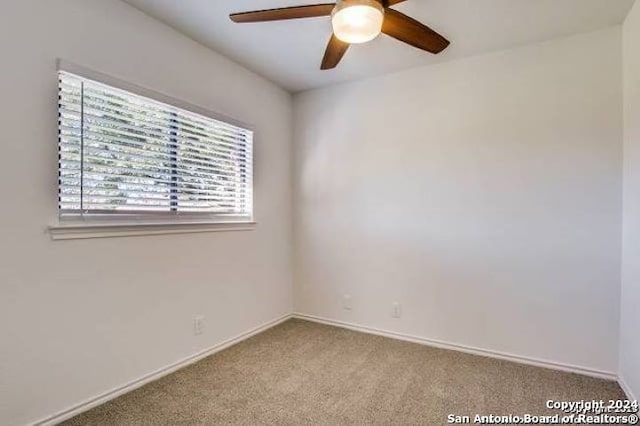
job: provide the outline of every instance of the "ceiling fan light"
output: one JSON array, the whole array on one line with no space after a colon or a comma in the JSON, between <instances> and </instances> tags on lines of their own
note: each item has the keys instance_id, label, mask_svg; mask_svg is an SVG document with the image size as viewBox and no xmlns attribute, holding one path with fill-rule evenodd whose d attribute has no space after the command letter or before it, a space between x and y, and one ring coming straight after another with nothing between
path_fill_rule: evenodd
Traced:
<instances>
[{"instance_id":1,"label":"ceiling fan light","mask_svg":"<svg viewBox=\"0 0 640 426\"><path fill-rule=\"evenodd\" d=\"M351 44L357 44L370 41L377 37L381 32L384 18L384 9L379 1L373 0L343 0L338 2L332 14L332 24L334 33L338 39Z\"/></svg>"}]
</instances>

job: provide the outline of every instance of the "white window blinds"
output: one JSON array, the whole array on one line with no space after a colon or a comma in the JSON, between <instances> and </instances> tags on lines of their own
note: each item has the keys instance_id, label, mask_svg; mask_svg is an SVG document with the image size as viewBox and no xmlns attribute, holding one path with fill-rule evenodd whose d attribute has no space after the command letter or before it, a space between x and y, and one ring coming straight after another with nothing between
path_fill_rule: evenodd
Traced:
<instances>
[{"instance_id":1,"label":"white window blinds","mask_svg":"<svg viewBox=\"0 0 640 426\"><path fill-rule=\"evenodd\" d=\"M60 70L59 75L59 211L61 216L114 215L132 215L203 216L224 221L252 219L252 131L68 73Z\"/></svg>"}]
</instances>

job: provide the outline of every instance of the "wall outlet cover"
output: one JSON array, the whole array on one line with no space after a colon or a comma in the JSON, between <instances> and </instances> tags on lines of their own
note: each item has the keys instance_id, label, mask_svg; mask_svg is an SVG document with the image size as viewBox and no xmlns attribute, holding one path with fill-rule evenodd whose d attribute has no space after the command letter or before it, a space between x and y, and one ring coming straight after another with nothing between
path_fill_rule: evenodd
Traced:
<instances>
[{"instance_id":1,"label":"wall outlet cover","mask_svg":"<svg viewBox=\"0 0 640 426\"><path fill-rule=\"evenodd\" d=\"M193 317L193 331L194 335L200 335L203 333L204 321L204 316L199 315Z\"/></svg>"},{"instance_id":2,"label":"wall outlet cover","mask_svg":"<svg viewBox=\"0 0 640 426\"><path fill-rule=\"evenodd\" d=\"M392 305L392 317L396 318L400 318L401 316L401 304L398 302L394 302Z\"/></svg>"},{"instance_id":3,"label":"wall outlet cover","mask_svg":"<svg viewBox=\"0 0 640 426\"><path fill-rule=\"evenodd\" d=\"M349 294L344 294L343 297L343 309L348 310L352 310L352 296Z\"/></svg>"}]
</instances>

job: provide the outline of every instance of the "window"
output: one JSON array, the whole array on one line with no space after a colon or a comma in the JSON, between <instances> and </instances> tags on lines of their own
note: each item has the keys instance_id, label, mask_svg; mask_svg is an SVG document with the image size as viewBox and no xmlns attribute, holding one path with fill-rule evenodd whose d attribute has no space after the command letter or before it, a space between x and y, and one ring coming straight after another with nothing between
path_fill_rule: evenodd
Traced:
<instances>
[{"instance_id":1,"label":"window","mask_svg":"<svg viewBox=\"0 0 640 426\"><path fill-rule=\"evenodd\" d=\"M123 90L64 71L59 71L59 213L61 218L82 218L181 219L220 222L248 222L252 220L252 151L253 131Z\"/></svg>"}]
</instances>

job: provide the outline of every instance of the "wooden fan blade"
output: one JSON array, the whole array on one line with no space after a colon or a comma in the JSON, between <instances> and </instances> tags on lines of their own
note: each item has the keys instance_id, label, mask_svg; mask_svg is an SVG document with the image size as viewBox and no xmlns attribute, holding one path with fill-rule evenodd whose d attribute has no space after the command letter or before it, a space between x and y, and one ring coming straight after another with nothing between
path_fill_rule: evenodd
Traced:
<instances>
[{"instance_id":1,"label":"wooden fan blade","mask_svg":"<svg viewBox=\"0 0 640 426\"><path fill-rule=\"evenodd\" d=\"M335 68L341 60L351 44L347 43L340 40L333 34L332 35L325 52L321 67L322 70L326 70Z\"/></svg>"},{"instance_id":2,"label":"wooden fan blade","mask_svg":"<svg viewBox=\"0 0 640 426\"><path fill-rule=\"evenodd\" d=\"M230 19L237 23L241 23L260 22L282 20L330 16L335 6L335 3L329 3L325 4L311 5L271 9L267 10L236 13L230 15Z\"/></svg>"},{"instance_id":3,"label":"wooden fan blade","mask_svg":"<svg viewBox=\"0 0 640 426\"><path fill-rule=\"evenodd\" d=\"M402 3L403 2L407 0L386 0L386 6L392 6L396 4Z\"/></svg>"},{"instance_id":4,"label":"wooden fan blade","mask_svg":"<svg viewBox=\"0 0 640 426\"><path fill-rule=\"evenodd\" d=\"M450 43L447 39L428 27L412 18L392 9L385 9L385 16L382 29L383 33L402 41L415 47L435 54L439 53L447 47Z\"/></svg>"}]
</instances>

